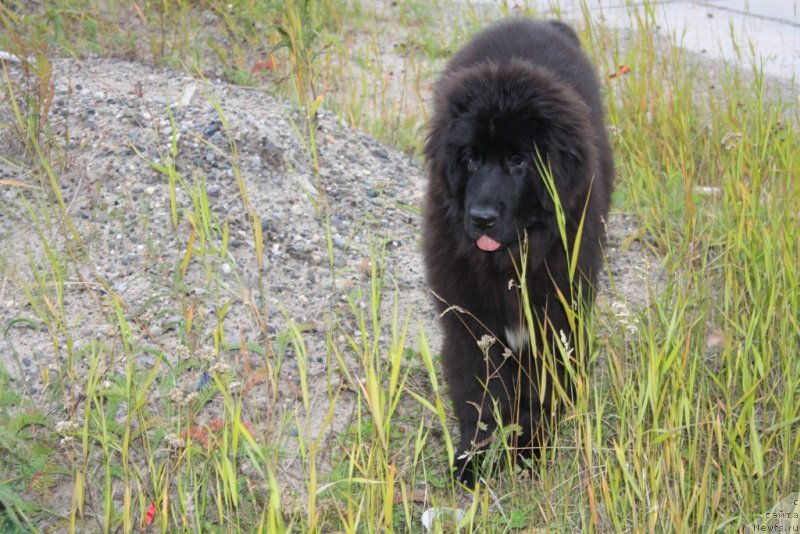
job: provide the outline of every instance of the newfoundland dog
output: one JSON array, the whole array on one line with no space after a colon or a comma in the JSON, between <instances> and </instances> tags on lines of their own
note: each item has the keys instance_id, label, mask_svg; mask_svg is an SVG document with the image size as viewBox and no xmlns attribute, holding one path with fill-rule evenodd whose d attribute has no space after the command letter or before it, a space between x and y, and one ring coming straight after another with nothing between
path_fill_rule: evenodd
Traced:
<instances>
[{"instance_id":1,"label":"newfoundland dog","mask_svg":"<svg viewBox=\"0 0 800 534\"><path fill-rule=\"evenodd\" d=\"M430 174L424 211L424 252L427 281L435 297L444 331L443 368L461 433L455 460L456 477L468 486L474 484L478 462L476 457L496 436L498 424L510 430L510 450L524 459L541 447L561 400L575 395L563 358L575 359L584 334L580 319L592 303L597 273L601 267L604 218L608 210L614 174L612 153L605 128L599 83L593 66L581 49L577 34L563 22L516 19L496 24L483 31L453 57L436 86L433 113L424 150Z\"/></svg>"}]
</instances>

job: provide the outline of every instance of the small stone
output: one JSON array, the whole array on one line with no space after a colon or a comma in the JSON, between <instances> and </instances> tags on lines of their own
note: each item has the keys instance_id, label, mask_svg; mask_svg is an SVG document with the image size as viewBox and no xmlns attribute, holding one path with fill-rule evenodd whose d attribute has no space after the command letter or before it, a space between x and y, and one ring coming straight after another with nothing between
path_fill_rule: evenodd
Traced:
<instances>
[{"instance_id":1,"label":"small stone","mask_svg":"<svg viewBox=\"0 0 800 534\"><path fill-rule=\"evenodd\" d=\"M378 196L378 192L374 189L368 189L366 192L367 197L371 198L375 198Z\"/></svg>"},{"instance_id":2,"label":"small stone","mask_svg":"<svg viewBox=\"0 0 800 534\"><path fill-rule=\"evenodd\" d=\"M388 159L388 153L382 148L376 148L371 151L372 155L380 159Z\"/></svg>"},{"instance_id":3,"label":"small stone","mask_svg":"<svg viewBox=\"0 0 800 534\"><path fill-rule=\"evenodd\" d=\"M203 136L207 139L214 135L214 134L218 132L221 127L221 123L217 122L213 122L203 130Z\"/></svg>"},{"instance_id":4,"label":"small stone","mask_svg":"<svg viewBox=\"0 0 800 534\"><path fill-rule=\"evenodd\" d=\"M336 215L331 215L330 218L330 224L340 231L345 229L346 227L346 223L343 219Z\"/></svg>"},{"instance_id":5,"label":"small stone","mask_svg":"<svg viewBox=\"0 0 800 534\"><path fill-rule=\"evenodd\" d=\"M153 195L155 191L155 187L153 186L147 186L146 188L145 186L144 192L146 195L151 196Z\"/></svg>"},{"instance_id":6,"label":"small stone","mask_svg":"<svg viewBox=\"0 0 800 534\"><path fill-rule=\"evenodd\" d=\"M297 257L301 257L305 256L305 247L301 244L290 244L287 248L287 253L293 256Z\"/></svg>"},{"instance_id":7,"label":"small stone","mask_svg":"<svg viewBox=\"0 0 800 534\"><path fill-rule=\"evenodd\" d=\"M220 197L221 193L221 187L215 184L211 184L207 186L207 193L208 197L212 198L216 198Z\"/></svg>"},{"instance_id":8,"label":"small stone","mask_svg":"<svg viewBox=\"0 0 800 534\"><path fill-rule=\"evenodd\" d=\"M224 274L230 274L232 270L231 266L226 262L221 265L221 269Z\"/></svg>"}]
</instances>

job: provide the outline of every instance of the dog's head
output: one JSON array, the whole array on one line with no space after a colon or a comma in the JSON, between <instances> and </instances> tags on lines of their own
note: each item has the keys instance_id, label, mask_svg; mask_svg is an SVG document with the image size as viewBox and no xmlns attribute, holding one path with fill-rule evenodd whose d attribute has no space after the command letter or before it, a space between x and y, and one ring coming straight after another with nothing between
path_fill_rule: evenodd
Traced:
<instances>
[{"instance_id":1,"label":"dog's head","mask_svg":"<svg viewBox=\"0 0 800 534\"><path fill-rule=\"evenodd\" d=\"M435 112L426 151L433 175L442 180L442 191L450 203L450 217L460 220L467 238L481 250L490 254L517 245L525 233L534 237L543 233L555 235L554 191L566 212L570 213L579 198L585 198L586 188L594 171L595 151L588 107L575 91L547 70L518 61L502 66L486 63L458 70L446 75L438 87ZM555 190L549 192L546 182L549 178Z\"/></svg>"}]
</instances>

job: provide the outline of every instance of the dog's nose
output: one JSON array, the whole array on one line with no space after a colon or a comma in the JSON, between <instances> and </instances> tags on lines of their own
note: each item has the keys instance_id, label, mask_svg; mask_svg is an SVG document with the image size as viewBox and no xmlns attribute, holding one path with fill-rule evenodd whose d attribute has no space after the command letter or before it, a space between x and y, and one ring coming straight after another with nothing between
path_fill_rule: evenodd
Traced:
<instances>
[{"instance_id":1,"label":"dog's nose","mask_svg":"<svg viewBox=\"0 0 800 534\"><path fill-rule=\"evenodd\" d=\"M475 227L479 229L484 230L491 228L496 224L499 217L499 214L496 209L486 206L475 206L470 209L469 214L471 220Z\"/></svg>"}]
</instances>

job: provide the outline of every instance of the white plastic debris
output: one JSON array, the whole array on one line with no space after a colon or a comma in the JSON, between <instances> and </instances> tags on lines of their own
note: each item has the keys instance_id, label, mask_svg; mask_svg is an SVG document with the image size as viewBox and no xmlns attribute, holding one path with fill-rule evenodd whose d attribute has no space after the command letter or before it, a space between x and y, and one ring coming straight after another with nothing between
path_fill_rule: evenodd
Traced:
<instances>
[{"instance_id":1,"label":"white plastic debris","mask_svg":"<svg viewBox=\"0 0 800 534\"><path fill-rule=\"evenodd\" d=\"M14 63L22 63L23 61L27 63L33 62L27 58L22 58L18 56L8 52L0 50L0 61L6 61Z\"/></svg>"},{"instance_id":2,"label":"white plastic debris","mask_svg":"<svg viewBox=\"0 0 800 534\"><path fill-rule=\"evenodd\" d=\"M191 82L185 86L181 96L177 104L180 107L185 107L189 105L197 89L197 83Z\"/></svg>"},{"instance_id":3,"label":"white plastic debris","mask_svg":"<svg viewBox=\"0 0 800 534\"><path fill-rule=\"evenodd\" d=\"M434 527L435 523L443 524L446 523L452 527L443 529L445 532L454 531L459 522L464 518L466 514L464 510L454 508L440 507L438 508L430 508L422 512L421 521L427 532L434 532Z\"/></svg>"}]
</instances>

